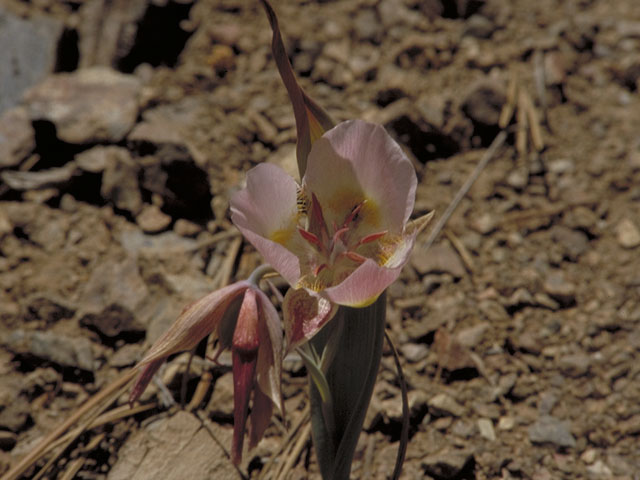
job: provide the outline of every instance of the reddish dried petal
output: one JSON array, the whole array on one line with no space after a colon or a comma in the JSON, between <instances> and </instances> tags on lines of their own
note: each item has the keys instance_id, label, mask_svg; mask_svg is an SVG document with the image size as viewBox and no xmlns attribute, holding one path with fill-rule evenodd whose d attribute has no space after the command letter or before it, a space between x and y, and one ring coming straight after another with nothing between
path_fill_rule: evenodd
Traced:
<instances>
[{"instance_id":1,"label":"reddish dried petal","mask_svg":"<svg viewBox=\"0 0 640 480\"><path fill-rule=\"evenodd\" d=\"M318 295L311 295L304 289L289 289L285 296L283 304L283 310L285 334L287 341L287 353L311 338L335 315L338 306L333 304L328 300Z\"/></svg>"}]
</instances>

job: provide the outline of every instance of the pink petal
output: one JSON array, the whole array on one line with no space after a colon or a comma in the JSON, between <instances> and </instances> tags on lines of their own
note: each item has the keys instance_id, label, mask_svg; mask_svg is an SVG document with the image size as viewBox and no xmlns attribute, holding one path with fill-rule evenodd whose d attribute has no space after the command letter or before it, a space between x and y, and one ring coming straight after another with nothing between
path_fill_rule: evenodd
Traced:
<instances>
[{"instance_id":1,"label":"pink petal","mask_svg":"<svg viewBox=\"0 0 640 480\"><path fill-rule=\"evenodd\" d=\"M257 295L260 313L260 334L261 342L258 354L258 362L256 375L258 384L261 391L277 406L281 413L284 413L284 409L281 391L282 347L283 339L282 325L277 311L269 299L263 292L258 290Z\"/></svg>"},{"instance_id":2,"label":"pink petal","mask_svg":"<svg viewBox=\"0 0 640 480\"><path fill-rule=\"evenodd\" d=\"M178 352L192 349L206 336L217 331L224 313L233 300L251 286L247 281L240 281L213 292L188 306L166 332L156 341L138 366L141 366Z\"/></svg>"},{"instance_id":3,"label":"pink petal","mask_svg":"<svg viewBox=\"0 0 640 480\"><path fill-rule=\"evenodd\" d=\"M413 209L417 182L414 168L400 147L389 135L382 126L358 120L352 120L341 123L324 134L322 138L313 144L308 160L304 183L311 191L317 194L322 205L331 208L332 202L346 200L344 192L360 188L366 198L374 202L380 215L378 230L387 229L394 233L401 233ZM347 210L355 205L344 205Z\"/></svg>"},{"instance_id":4,"label":"pink petal","mask_svg":"<svg viewBox=\"0 0 640 480\"><path fill-rule=\"evenodd\" d=\"M271 164L260 164L247 173L247 187L235 193L231 200L231 217L233 222L248 241L252 243L270 265L281 274L290 284L295 285L300 277L300 267L298 257L289 250L296 248L293 244L301 241L297 229L297 183L280 168Z\"/></svg>"},{"instance_id":5,"label":"pink petal","mask_svg":"<svg viewBox=\"0 0 640 480\"><path fill-rule=\"evenodd\" d=\"M379 266L375 261L368 259L355 270L341 283L322 292L321 294L336 304L354 307L362 307L367 306L374 302L377 298L391 283L397 279L406 260L400 265L394 268L387 268Z\"/></svg>"},{"instance_id":6,"label":"pink petal","mask_svg":"<svg viewBox=\"0 0 640 480\"><path fill-rule=\"evenodd\" d=\"M311 294L304 289L289 289L285 296L283 304L283 311L285 334L287 341L287 353L309 340L334 316L337 310L337 306L333 304L327 299L314 294Z\"/></svg>"}]
</instances>

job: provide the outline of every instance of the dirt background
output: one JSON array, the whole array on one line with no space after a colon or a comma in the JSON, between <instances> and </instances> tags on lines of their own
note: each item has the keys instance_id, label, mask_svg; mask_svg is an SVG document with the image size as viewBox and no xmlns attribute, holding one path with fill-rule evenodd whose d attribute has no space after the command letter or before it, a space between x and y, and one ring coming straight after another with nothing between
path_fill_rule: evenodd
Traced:
<instances>
[{"instance_id":1,"label":"dirt background","mask_svg":"<svg viewBox=\"0 0 640 480\"><path fill-rule=\"evenodd\" d=\"M507 138L428 252L425 234L400 280L389 289L388 326L398 345L410 388L411 432L403 478L466 479L639 479L640 470L640 4L635 0L456 0L347 0L343 1L274 1L292 63L306 90L338 120L364 118L381 122L412 156L419 178L415 215L434 210L439 218L496 135L503 105L516 98ZM0 5L0 278L0 474L85 401L135 363L184 306L225 282L246 276L261 261L228 221L228 199L250 167L269 160L292 170L295 130L292 111L270 54L270 28L258 2L243 0L3 1ZM201 395L189 410L159 407L88 430L63 451L44 478L274 478L296 443L300 447L285 478L320 478L307 431L298 426L307 403L304 369L295 355L285 361L286 418L276 417L264 440L236 472L225 454L230 445L232 384L228 366L212 367L195 358L187 384L187 403L205 372ZM392 357L386 352L351 477L385 479L390 475L397 450L401 418L400 394ZM162 375L177 402L186 359L183 355L170 362ZM142 401L154 404L158 387L151 386Z\"/></svg>"}]
</instances>

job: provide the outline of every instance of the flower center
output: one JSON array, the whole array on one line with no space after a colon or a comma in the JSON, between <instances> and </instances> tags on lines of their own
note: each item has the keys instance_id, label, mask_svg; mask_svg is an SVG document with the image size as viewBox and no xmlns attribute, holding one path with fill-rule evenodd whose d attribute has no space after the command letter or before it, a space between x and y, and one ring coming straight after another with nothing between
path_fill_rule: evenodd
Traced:
<instances>
[{"instance_id":1,"label":"flower center","mask_svg":"<svg viewBox=\"0 0 640 480\"><path fill-rule=\"evenodd\" d=\"M387 230L366 234L359 228L363 222L368 200L364 199L345 211L340 222L333 220L330 225L326 220L322 206L313 192L309 201L303 197L298 202L300 217L305 226L298 226L298 232L311 248L306 258L301 258L302 277L300 282L302 286L318 291L339 283L368 258L372 258L379 263L385 256L381 254L380 241L387 234Z\"/></svg>"}]
</instances>

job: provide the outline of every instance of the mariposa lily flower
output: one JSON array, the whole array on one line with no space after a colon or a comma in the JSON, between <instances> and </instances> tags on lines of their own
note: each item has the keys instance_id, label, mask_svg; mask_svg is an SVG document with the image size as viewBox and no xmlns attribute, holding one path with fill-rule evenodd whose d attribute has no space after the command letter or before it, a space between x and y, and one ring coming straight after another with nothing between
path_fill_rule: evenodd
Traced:
<instances>
[{"instance_id":1,"label":"mariposa lily flower","mask_svg":"<svg viewBox=\"0 0 640 480\"><path fill-rule=\"evenodd\" d=\"M311 147L304 176L300 185L280 168L271 164L260 164L248 172L246 188L236 193L231 200L232 221L264 257L294 288L285 298L285 331L288 337L289 349L311 337L335 312L335 305L358 307L370 305L397 278L408 259L417 234L428 218L416 223L408 223L414 204L417 181L414 168L400 147L380 125L354 120L341 123L324 133Z\"/></svg>"},{"instance_id":2,"label":"mariposa lily flower","mask_svg":"<svg viewBox=\"0 0 640 480\"><path fill-rule=\"evenodd\" d=\"M216 356L225 348L231 348L234 385L234 432L231 453L232 461L237 464L241 461L245 428L251 396L253 401L250 419L250 448L254 447L262 437L271 417L273 405L283 412L281 390L282 332L277 312L268 298L251 280L241 281L215 291L187 307L165 334L158 339L137 366L141 371L131 391L129 402L134 402L143 392L155 373L166 359L172 354L192 349L206 336L211 334L213 339L219 342L219 350Z\"/></svg>"}]
</instances>

